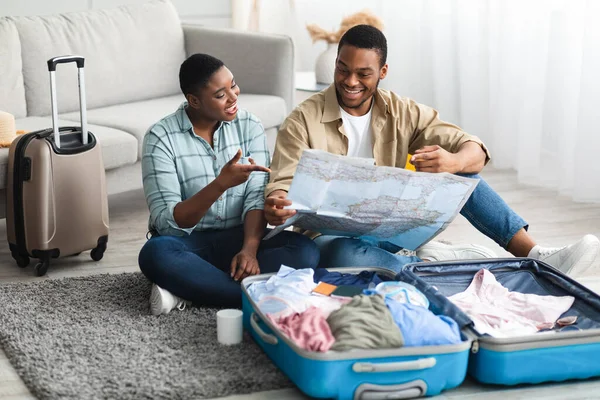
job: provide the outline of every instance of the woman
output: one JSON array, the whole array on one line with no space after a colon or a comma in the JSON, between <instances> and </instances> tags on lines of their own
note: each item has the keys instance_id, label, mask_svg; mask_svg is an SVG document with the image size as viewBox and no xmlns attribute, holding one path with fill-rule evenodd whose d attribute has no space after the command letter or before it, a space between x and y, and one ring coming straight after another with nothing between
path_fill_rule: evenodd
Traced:
<instances>
[{"instance_id":1,"label":"woman","mask_svg":"<svg viewBox=\"0 0 600 400\"><path fill-rule=\"evenodd\" d=\"M268 179L270 159L263 127L257 117L246 111L238 109L237 99L240 91L231 72L220 60L205 54L194 54L181 65L179 76L181 89L187 100L173 113L152 126L144 137L142 162L143 186L150 212L149 225L152 237L143 247L139 256L140 269L153 284L150 302L151 312L156 315L170 312L175 307L182 309L187 301L200 305L235 307L241 306L241 291L239 281L247 276L277 271L282 264L297 268L316 268L320 252L310 239L294 232L285 231L266 241L261 240L267 231L264 215L264 189Z\"/></svg>"}]
</instances>

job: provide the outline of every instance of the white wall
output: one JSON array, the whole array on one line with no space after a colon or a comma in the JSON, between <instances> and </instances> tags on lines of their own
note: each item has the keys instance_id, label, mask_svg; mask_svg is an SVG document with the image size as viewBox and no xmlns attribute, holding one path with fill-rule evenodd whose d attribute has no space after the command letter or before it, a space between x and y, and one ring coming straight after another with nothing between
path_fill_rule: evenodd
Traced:
<instances>
[{"instance_id":1,"label":"white wall","mask_svg":"<svg viewBox=\"0 0 600 400\"><path fill-rule=\"evenodd\" d=\"M295 49L295 66L297 71L314 71L315 62L319 54L325 50L327 45L323 40L313 44L305 25L314 23L327 30L334 31L339 29L342 18L363 10L368 10L381 18L384 25L383 31L388 40L388 60L389 68L387 78L380 83L381 87L435 107L442 111L445 119L457 123L461 121L456 99L448 93L456 93L451 90L439 90L437 94L433 92L431 83L435 81L443 85L452 87L458 84L455 70L441 67L437 69L431 66L452 61L455 48L447 45L455 46L452 25L457 18L453 10L457 3L468 3L467 9L473 9L476 15L482 7L479 0L372 0L368 2L361 0L259 0L258 30L262 32L285 34L293 37ZM252 0L233 0L234 28L247 29L250 16ZM442 32L439 37L432 34L432 26L437 26L436 32ZM480 71L469 71L479 77ZM474 38L480 32L473 32Z\"/></svg>"},{"instance_id":2,"label":"white wall","mask_svg":"<svg viewBox=\"0 0 600 400\"><path fill-rule=\"evenodd\" d=\"M318 55L328 47L324 40L313 43L305 26L314 23L326 30L337 31L343 18L363 10L368 10L381 18L384 25L384 32L388 38L388 62L391 66L387 79L381 82L381 88L393 89L407 96L415 98L422 102L431 100L414 86L419 85L418 80L405 80L403 64L414 63L414 60L407 60L404 53L398 51L398 41L402 40L403 46L413 48L413 53L418 53L418 43L414 43L410 31L402 25L402 21L415 15L406 16L402 14L408 9L412 14L419 14L423 7L419 1L411 0L372 0L368 2L361 0L259 0L258 28L260 32L283 34L293 37L295 49L295 67L297 71L313 71ZM248 29L251 16L251 0L233 0L233 27L239 29ZM414 28L414 22L409 25Z\"/></svg>"},{"instance_id":3,"label":"white wall","mask_svg":"<svg viewBox=\"0 0 600 400\"><path fill-rule=\"evenodd\" d=\"M307 24L314 23L325 29L334 31L338 29L343 18L356 12L367 9L380 16L384 15L385 11L384 0L372 0L367 2L362 0L258 0L259 7L258 30L262 32L286 34L293 38L296 54L296 70L301 71L313 71L316 57L327 48L323 40L313 44L306 28ZM251 11L252 0L233 0L234 8L234 28L247 29ZM388 19L393 22L393 17ZM388 21L384 17L384 23Z\"/></svg>"},{"instance_id":4,"label":"white wall","mask_svg":"<svg viewBox=\"0 0 600 400\"><path fill-rule=\"evenodd\" d=\"M147 0L0 0L0 16L4 16L43 15L92 9L110 8L128 4L142 3ZM183 22L188 23L195 23L208 26L227 28L231 27L231 1L227 0L172 0L176 7Z\"/></svg>"}]
</instances>

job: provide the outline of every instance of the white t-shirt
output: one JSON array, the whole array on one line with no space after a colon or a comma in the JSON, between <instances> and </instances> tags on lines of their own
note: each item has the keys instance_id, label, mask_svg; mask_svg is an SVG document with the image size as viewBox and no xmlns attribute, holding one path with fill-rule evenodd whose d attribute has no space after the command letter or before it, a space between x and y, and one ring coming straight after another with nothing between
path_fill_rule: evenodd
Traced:
<instances>
[{"instance_id":1,"label":"white t-shirt","mask_svg":"<svg viewBox=\"0 0 600 400\"><path fill-rule=\"evenodd\" d=\"M371 126L372 106L368 113L362 116L353 116L349 114L340 107L344 130L348 139L348 156L356 157L373 158L372 141L372 131Z\"/></svg>"}]
</instances>

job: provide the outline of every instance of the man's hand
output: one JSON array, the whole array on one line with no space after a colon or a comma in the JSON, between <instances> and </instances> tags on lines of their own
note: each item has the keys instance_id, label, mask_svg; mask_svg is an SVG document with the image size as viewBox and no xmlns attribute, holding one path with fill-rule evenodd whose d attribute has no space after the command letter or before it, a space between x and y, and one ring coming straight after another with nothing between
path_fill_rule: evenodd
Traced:
<instances>
[{"instance_id":1,"label":"man's hand","mask_svg":"<svg viewBox=\"0 0 600 400\"><path fill-rule=\"evenodd\" d=\"M296 210L290 209L284 209L284 207L292 204L291 200L287 200L287 192L283 190L276 190L269 195L265 200L264 211L266 220L270 225L275 226L281 225L285 223L287 219L288 219L296 214Z\"/></svg>"},{"instance_id":2,"label":"man's hand","mask_svg":"<svg viewBox=\"0 0 600 400\"><path fill-rule=\"evenodd\" d=\"M252 158L248 159L250 163L249 165L243 164L237 164L243 154L240 148L233 158L222 168L220 173L215 180L224 191L230 188L246 182L249 178L251 173L255 171L270 172L270 169L262 166L256 165Z\"/></svg>"},{"instance_id":3,"label":"man's hand","mask_svg":"<svg viewBox=\"0 0 600 400\"><path fill-rule=\"evenodd\" d=\"M436 173L443 172L456 173L462 171L462 164L459 156L449 152L437 145L433 145L431 146L424 146L423 148L416 150L414 155L411 158L410 163L414 165L417 171L424 172L431 172Z\"/></svg>"},{"instance_id":4,"label":"man's hand","mask_svg":"<svg viewBox=\"0 0 600 400\"><path fill-rule=\"evenodd\" d=\"M248 276L255 275L260 273L259 265L255 255L248 251L242 249L239 253L234 256L231 263L231 276L235 281L239 281L243 279Z\"/></svg>"}]
</instances>

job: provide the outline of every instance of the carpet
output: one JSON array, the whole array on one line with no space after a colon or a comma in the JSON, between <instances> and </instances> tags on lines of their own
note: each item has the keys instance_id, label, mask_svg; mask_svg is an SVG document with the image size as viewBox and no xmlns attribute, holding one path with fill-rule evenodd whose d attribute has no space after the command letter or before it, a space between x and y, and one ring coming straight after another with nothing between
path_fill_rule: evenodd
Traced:
<instances>
[{"instance_id":1,"label":"carpet","mask_svg":"<svg viewBox=\"0 0 600 400\"><path fill-rule=\"evenodd\" d=\"M243 344L232 346L221 346L216 339L216 309L191 308L156 317L149 314L148 303L150 284L140 272L115 275L102 275L25 283L0 284L0 343L12 365L33 394L40 399L201 399L292 387L291 383L271 362L245 332Z\"/></svg>"}]
</instances>

